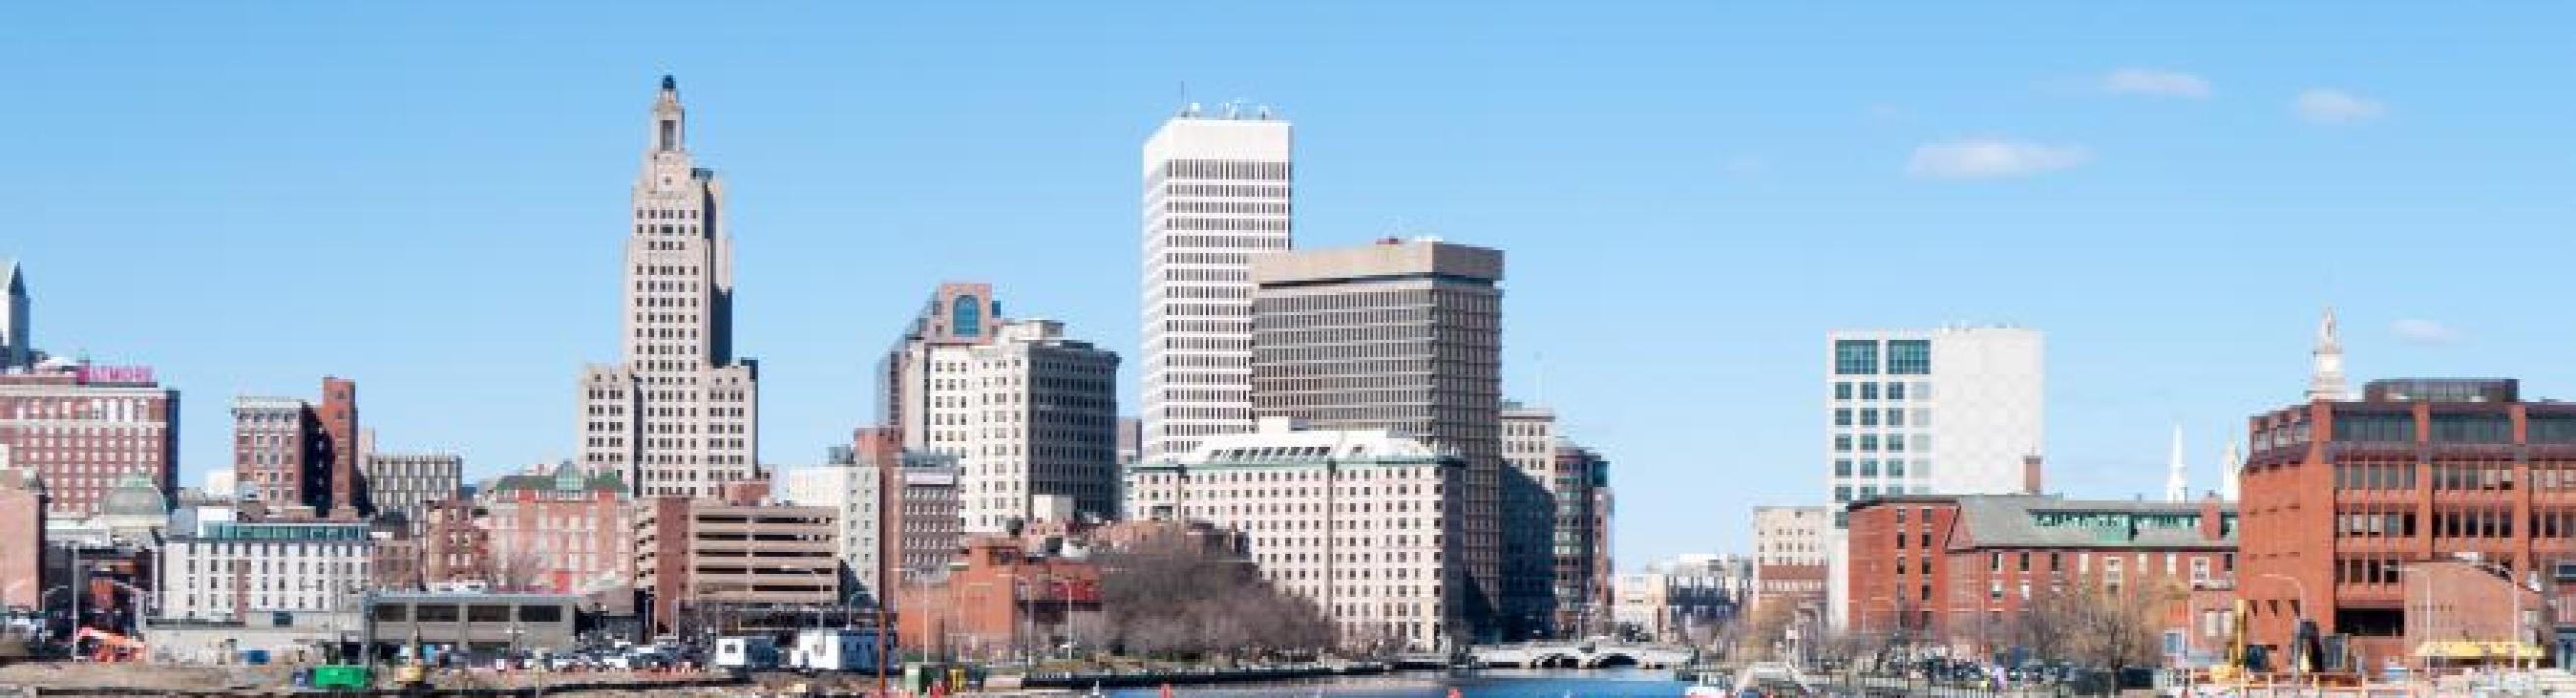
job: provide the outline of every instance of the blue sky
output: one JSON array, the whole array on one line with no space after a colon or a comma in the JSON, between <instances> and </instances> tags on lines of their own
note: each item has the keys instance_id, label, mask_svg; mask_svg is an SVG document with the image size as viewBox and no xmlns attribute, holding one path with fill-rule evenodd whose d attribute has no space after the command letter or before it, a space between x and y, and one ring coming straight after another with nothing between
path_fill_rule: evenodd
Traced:
<instances>
[{"instance_id":1,"label":"blue sky","mask_svg":"<svg viewBox=\"0 0 2576 698\"><path fill-rule=\"evenodd\" d=\"M1995 321L2049 332L2051 489L2114 498L2158 489L2170 424L2185 424L2202 486L2245 415L2296 399L2317 309L2341 308L2355 379L2416 374L2515 375L2537 396L2570 397L2576 329L2566 312L2576 178L2567 125L2576 122L2576 19L2564 5L1948 3L699 3L599 7L570 3L19 3L0 9L6 151L0 254L24 260L35 293L42 346L153 366L185 393L183 479L227 465L228 401L239 394L313 395L324 372L355 378L382 449L452 448L487 474L570 453L576 368L613 357L623 215L656 76L679 74L701 162L727 177L741 280L741 348L764 361L763 459L807 463L868 417L869 363L937 280L990 279L1010 311L1065 319L1075 333L1132 354L1136 333L1137 147L1180 99L1271 103L1298 123L1298 245L1326 247L1404 231L1508 250L1507 390L1560 408L1573 435L1615 461L1622 566L1674 553L1747 547L1747 506L1820 497L1821 358L1827 329Z\"/></svg>"}]
</instances>

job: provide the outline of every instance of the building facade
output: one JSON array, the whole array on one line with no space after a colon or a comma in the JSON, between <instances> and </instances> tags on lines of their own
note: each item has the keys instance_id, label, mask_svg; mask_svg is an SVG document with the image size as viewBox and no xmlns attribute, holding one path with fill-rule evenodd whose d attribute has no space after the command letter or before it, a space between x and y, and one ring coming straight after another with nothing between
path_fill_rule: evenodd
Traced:
<instances>
[{"instance_id":1,"label":"building facade","mask_svg":"<svg viewBox=\"0 0 2576 698\"><path fill-rule=\"evenodd\" d=\"M1474 638L1499 640L1514 624L1503 594L1501 396L1502 251L1426 240L1389 240L1363 246L1262 255L1254 259L1253 408L1255 416L1294 418L1321 429L1380 429L1456 451L1465 463L1455 513L1461 518L1459 562L1468 575L1463 616Z\"/></svg>"},{"instance_id":2,"label":"building facade","mask_svg":"<svg viewBox=\"0 0 2576 698\"><path fill-rule=\"evenodd\" d=\"M0 445L0 608L36 608L44 601L41 596L48 587L43 565L48 508L44 490L33 474L10 466L8 462L9 448Z\"/></svg>"},{"instance_id":3,"label":"building facade","mask_svg":"<svg viewBox=\"0 0 2576 698\"><path fill-rule=\"evenodd\" d=\"M1194 104L1163 124L1143 147L1142 409L1143 461L1176 458L1193 452L1200 437L1251 430L1252 282L1248 271L1251 256L1290 249L1292 226L1291 126L1265 109L1249 112L1229 107L1218 113L1202 113Z\"/></svg>"},{"instance_id":4,"label":"building facade","mask_svg":"<svg viewBox=\"0 0 2576 698\"><path fill-rule=\"evenodd\" d=\"M652 592L654 624L664 632L710 624L695 616L718 606L839 606L842 602L834 510L818 507L768 505L759 502L663 497L640 502L635 521L636 587Z\"/></svg>"},{"instance_id":5,"label":"building facade","mask_svg":"<svg viewBox=\"0 0 2576 698\"><path fill-rule=\"evenodd\" d=\"M2576 405L2522 399L2517 381L2506 379L2415 379L2369 382L2356 401L2340 391L2340 356L2327 363L2331 329L2322 332L2319 369L2307 402L2255 415L2248 420L2247 458L2241 470L2244 525L2242 595L2249 603L2248 643L2284 648L2300 617L2317 622L2322 635L2341 635L2366 666L2408 658L2415 643L2405 632L2421 624L2405 604L2412 572L2432 563L2472 559L2520 582L2576 558Z\"/></svg>"},{"instance_id":6,"label":"building facade","mask_svg":"<svg viewBox=\"0 0 2576 698\"><path fill-rule=\"evenodd\" d=\"M1100 614L1100 568L1086 562L1029 555L1013 537L972 535L956 559L957 568L942 580L911 584L902 589L903 606L919 611L897 615L897 637L913 638L942 656L995 657L1059 647L1075 640L1076 619Z\"/></svg>"},{"instance_id":7,"label":"building facade","mask_svg":"<svg viewBox=\"0 0 2576 698\"><path fill-rule=\"evenodd\" d=\"M1608 617L1612 591L1609 529L1613 504L1608 479L1608 462L1597 452L1575 444L1562 436L1554 410L1507 401L1501 413L1503 458L1508 467L1503 473L1502 516L1505 599L1518 618L1528 619L1506 631L1507 636L1586 637Z\"/></svg>"},{"instance_id":8,"label":"building facade","mask_svg":"<svg viewBox=\"0 0 2576 698\"><path fill-rule=\"evenodd\" d=\"M1906 494L2029 494L2027 460L2043 454L2043 340L2038 331L2006 328L1946 328L1929 331L1834 332L1828 336L1826 440L1828 499L1837 507L1876 496Z\"/></svg>"},{"instance_id":9,"label":"building facade","mask_svg":"<svg viewBox=\"0 0 2576 698\"><path fill-rule=\"evenodd\" d=\"M848 597L853 604L873 605L889 587L892 541L882 535L889 527L891 511L885 496L890 489L887 478L895 474L887 463L899 464L901 449L897 433L890 429L864 428L857 431L854 449L834 449L824 465L779 471L778 501L783 505L830 508L835 514L837 552Z\"/></svg>"},{"instance_id":10,"label":"building facade","mask_svg":"<svg viewBox=\"0 0 2576 698\"><path fill-rule=\"evenodd\" d=\"M456 499L462 495L463 459L458 454L369 454L363 468L363 479L370 504L379 516L398 516L415 535L424 527L427 506Z\"/></svg>"},{"instance_id":11,"label":"building facade","mask_svg":"<svg viewBox=\"0 0 2576 698\"><path fill-rule=\"evenodd\" d=\"M28 370L0 374L0 449L6 449L9 466L36 473L48 491L50 515L74 520L97 514L108 493L129 476L147 477L166 497L175 493L180 425L180 391L159 386L148 367L95 365L49 360Z\"/></svg>"},{"instance_id":12,"label":"building facade","mask_svg":"<svg viewBox=\"0 0 2576 698\"><path fill-rule=\"evenodd\" d=\"M1920 642L1981 652L2009 645L2012 628L2051 598L2080 585L2099 585L2116 594L2144 595L2164 611L2153 615L2178 648L2188 633L2189 591L2196 587L2227 583L2236 576L2237 519L2234 511L2213 498L2196 503L2064 500L2049 495L1904 496L1874 498L1849 508L1851 555L1849 587L1854 591L1848 628L1863 634L1899 636Z\"/></svg>"},{"instance_id":13,"label":"building facade","mask_svg":"<svg viewBox=\"0 0 2576 698\"><path fill-rule=\"evenodd\" d=\"M581 375L580 464L584 470L619 472L637 496L716 496L727 483L757 481L758 362L737 357L733 343L734 311L733 242L725 223L720 184L712 170L697 168L685 144L685 116L673 78L665 75L655 104L644 162L633 191L633 227L626 244L622 310L622 363L588 365Z\"/></svg>"},{"instance_id":14,"label":"building facade","mask_svg":"<svg viewBox=\"0 0 2576 698\"><path fill-rule=\"evenodd\" d=\"M1182 460L1147 461L1132 467L1128 509L1150 520L1205 523L1242 532L1247 552L1264 577L1284 592L1312 600L1337 627L1345 644L1373 646L1390 639L1414 649L1448 648L1470 638L1483 619L1469 618L1468 587L1472 582L1462 562L1462 501L1454 495L1464 481L1465 461L1454 452L1396 436L1388 430L1306 430L1294 428L1288 418L1272 417L1259 421L1259 432L1203 437L1199 449Z\"/></svg>"},{"instance_id":15,"label":"building facade","mask_svg":"<svg viewBox=\"0 0 2576 698\"><path fill-rule=\"evenodd\" d=\"M1065 497L1081 514L1107 519L1117 515L1116 354L1065 337L1061 322L1003 319L988 284L942 284L882 364L887 383L880 392L887 424L899 427L906 448L947 454L959 459L961 511L968 532L1001 532L1037 517L1031 503L1043 497Z\"/></svg>"},{"instance_id":16,"label":"building facade","mask_svg":"<svg viewBox=\"0 0 2576 698\"><path fill-rule=\"evenodd\" d=\"M307 402L293 398L248 396L235 399L233 408L235 481L273 513L306 512L312 517L352 520L373 514L360 463L363 459L354 381L326 375L321 380L320 402Z\"/></svg>"},{"instance_id":17,"label":"building facade","mask_svg":"<svg viewBox=\"0 0 2576 698\"><path fill-rule=\"evenodd\" d=\"M1755 585L1753 607L1759 609L1775 606L1821 614L1825 591L1827 529L1831 526L1831 516L1825 507L1766 506L1753 508Z\"/></svg>"},{"instance_id":18,"label":"building facade","mask_svg":"<svg viewBox=\"0 0 2576 698\"><path fill-rule=\"evenodd\" d=\"M636 575L635 521L626 483L615 472L587 472L566 462L550 470L502 476L487 484L476 494L483 537L485 576L496 591L582 593L631 585Z\"/></svg>"},{"instance_id":19,"label":"building facade","mask_svg":"<svg viewBox=\"0 0 2576 698\"><path fill-rule=\"evenodd\" d=\"M367 524L350 522L245 522L232 520L228 512L201 508L194 513L190 527L174 526L163 548L157 597L162 618L210 621L254 622L295 614L346 614L373 582L374 545Z\"/></svg>"},{"instance_id":20,"label":"building facade","mask_svg":"<svg viewBox=\"0 0 2576 698\"><path fill-rule=\"evenodd\" d=\"M905 451L900 456L901 467L894 480L900 487L900 500L893 504L896 532L892 554L899 567L886 582L890 587L913 580L935 579L944 575L949 562L953 561L963 541L961 509L961 476L956 457L940 453Z\"/></svg>"}]
</instances>

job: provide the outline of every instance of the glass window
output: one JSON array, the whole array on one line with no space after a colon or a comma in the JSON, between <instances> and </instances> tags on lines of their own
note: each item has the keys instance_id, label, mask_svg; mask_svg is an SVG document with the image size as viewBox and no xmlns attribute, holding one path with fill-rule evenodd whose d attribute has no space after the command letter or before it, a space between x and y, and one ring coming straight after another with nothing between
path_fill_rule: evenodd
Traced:
<instances>
[{"instance_id":1,"label":"glass window","mask_svg":"<svg viewBox=\"0 0 2576 698\"><path fill-rule=\"evenodd\" d=\"M2411 443L2415 441L2415 422L2411 413L2339 412L2333 415L2333 437L2335 441L2348 442Z\"/></svg>"},{"instance_id":2,"label":"glass window","mask_svg":"<svg viewBox=\"0 0 2576 698\"><path fill-rule=\"evenodd\" d=\"M1888 383L1885 388L1886 398L1889 400L1902 400L1906 399L1907 390L1907 384L1903 383Z\"/></svg>"},{"instance_id":3,"label":"glass window","mask_svg":"<svg viewBox=\"0 0 2576 698\"><path fill-rule=\"evenodd\" d=\"M1837 426L1849 426L1853 424L1853 417L1852 410L1848 408L1836 408L1833 413L1833 423Z\"/></svg>"},{"instance_id":4,"label":"glass window","mask_svg":"<svg viewBox=\"0 0 2576 698\"><path fill-rule=\"evenodd\" d=\"M1886 474L1891 477L1902 477L1906 475L1905 461L1901 460L1891 460L1885 462Z\"/></svg>"},{"instance_id":5,"label":"glass window","mask_svg":"<svg viewBox=\"0 0 2576 698\"><path fill-rule=\"evenodd\" d=\"M1917 375L1930 373L1931 355L1929 340L1892 340L1887 342L1887 372L1893 374L1913 374Z\"/></svg>"},{"instance_id":6,"label":"glass window","mask_svg":"<svg viewBox=\"0 0 2576 698\"><path fill-rule=\"evenodd\" d=\"M1875 460L1861 460L1860 475L1867 477L1873 477L1878 475L1879 469L1879 461ZM1846 465L1849 461L1843 461Z\"/></svg>"},{"instance_id":7,"label":"glass window","mask_svg":"<svg viewBox=\"0 0 2576 698\"><path fill-rule=\"evenodd\" d=\"M532 604L518 607L518 614L520 622L539 623L557 623L563 621L563 606L551 604Z\"/></svg>"},{"instance_id":8,"label":"glass window","mask_svg":"<svg viewBox=\"0 0 2576 698\"><path fill-rule=\"evenodd\" d=\"M1848 503L1851 499L1851 487L1847 485L1838 485L1834 487L1834 501L1837 503Z\"/></svg>"},{"instance_id":9,"label":"glass window","mask_svg":"<svg viewBox=\"0 0 2576 698\"><path fill-rule=\"evenodd\" d=\"M1898 433L1886 434L1886 450L1892 452L1902 452L1906 450L1906 438L1904 434Z\"/></svg>"},{"instance_id":10,"label":"glass window","mask_svg":"<svg viewBox=\"0 0 2576 698\"><path fill-rule=\"evenodd\" d=\"M1860 416L1860 424L1863 426L1877 426L1879 423L1879 415L1877 410L1871 409L1862 409Z\"/></svg>"},{"instance_id":11,"label":"glass window","mask_svg":"<svg viewBox=\"0 0 2576 698\"><path fill-rule=\"evenodd\" d=\"M1851 434L1837 434L1833 435L1834 445L1835 452L1848 452L1852 450L1853 440Z\"/></svg>"},{"instance_id":12,"label":"glass window","mask_svg":"<svg viewBox=\"0 0 2576 698\"><path fill-rule=\"evenodd\" d=\"M1860 441L1860 450L1864 452L1875 452L1879 450L1879 436L1876 434L1862 434Z\"/></svg>"},{"instance_id":13,"label":"glass window","mask_svg":"<svg viewBox=\"0 0 2576 698\"><path fill-rule=\"evenodd\" d=\"M1843 477L1849 477L1852 473L1853 461L1848 459L1837 459L1833 461L1834 476Z\"/></svg>"},{"instance_id":14,"label":"glass window","mask_svg":"<svg viewBox=\"0 0 2576 698\"><path fill-rule=\"evenodd\" d=\"M1855 374L1878 374L1878 342L1874 340L1836 340L1834 344L1835 366L1835 373L1848 375Z\"/></svg>"},{"instance_id":15,"label":"glass window","mask_svg":"<svg viewBox=\"0 0 2576 698\"><path fill-rule=\"evenodd\" d=\"M1906 425L1906 411L1899 409L1887 409L1885 413L1884 423L1888 426L1895 427L1901 427Z\"/></svg>"},{"instance_id":16,"label":"glass window","mask_svg":"<svg viewBox=\"0 0 2576 698\"><path fill-rule=\"evenodd\" d=\"M498 604L473 604L468 607L468 621L478 623L505 623L510 621L510 606Z\"/></svg>"},{"instance_id":17,"label":"glass window","mask_svg":"<svg viewBox=\"0 0 2576 698\"><path fill-rule=\"evenodd\" d=\"M1847 401L1853 399L1853 386L1849 383L1838 382L1833 384L1832 390L1834 399L1840 401Z\"/></svg>"},{"instance_id":18,"label":"glass window","mask_svg":"<svg viewBox=\"0 0 2576 698\"><path fill-rule=\"evenodd\" d=\"M1864 383L1860 385L1861 400L1876 400L1880 399L1880 385L1876 383Z\"/></svg>"},{"instance_id":19,"label":"glass window","mask_svg":"<svg viewBox=\"0 0 2576 698\"><path fill-rule=\"evenodd\" d=\"M950 328L953 334L963 337L979 337L983 334L981 329L982 311L979 297L971 294L963 294L954 298L952 302Z\"/></svg>"}]
</instances>

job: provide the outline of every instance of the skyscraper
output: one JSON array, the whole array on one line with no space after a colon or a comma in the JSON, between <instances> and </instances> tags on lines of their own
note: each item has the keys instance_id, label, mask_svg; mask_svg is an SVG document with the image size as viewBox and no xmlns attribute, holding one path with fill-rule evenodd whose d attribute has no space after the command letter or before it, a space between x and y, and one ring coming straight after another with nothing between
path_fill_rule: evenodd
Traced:
<instances>
[{"instance_id":1,"label":"skyscraper","mask_svg":"<svg viewBox=\"0 0 2576 698\"><path fill-rule=\"evenodd\" d=\"M0 302L0 372L32 366L34 353L31 337L31 299L27 291L23 274L15 260L0 260L5 269L0 269L0 288L5 288L5 302Z\"/></svg>"},{"instance_id":2,"label":"skyscraper","mask_svg":"<svg viewBox=\"0 0 2576 698\"><path fill-rule=\"evenodd\" d=\"M1291 127L1265 109L1248 111L1230 107L1219 114L1204 114L1194 104L1162 125L1143 148L1143 281L1142 297L1144 461L1188 455L1203 436L1250 431L1251 286L1248 257L1291 247Z\"/></svg>"},{"instance_id":3,"label":"skyscraper","mask_svg":"<svg viewBox=\"0 0 2576 698\"><path fill-rule=\"evenodd\" d=\"M620 472L638 496L715 496L726 483L757 479L757 361L737 358L732 347L734 287L731 237L722 224L721 186L713 170L695 167L685 144L685 116L673 77L665 75L654 106L643 165L633 190L633 227L626 245L623 292L623 363L588 365L583 372L581 465L585 470Z\"/></svg>"},{"instance_id":4,"label":"skyscraper","mask_svg":"<svg viewBox=\"0 0 2576 698\"><path fill-rule=\"evenodd\" d=\"M1493 638L1507 617L1502 586L1501 497L1502 486L1500 344L1503 256L1500 250L1430 241L1386 240L1371 245L1256 256L1253 262L1252 410L1256 416L1300 418L1320 429L1381 429L1457 452L1465 464L1459 505L1462 567L1467 619L1476 638Z\"/></svg>"}]
</instances>

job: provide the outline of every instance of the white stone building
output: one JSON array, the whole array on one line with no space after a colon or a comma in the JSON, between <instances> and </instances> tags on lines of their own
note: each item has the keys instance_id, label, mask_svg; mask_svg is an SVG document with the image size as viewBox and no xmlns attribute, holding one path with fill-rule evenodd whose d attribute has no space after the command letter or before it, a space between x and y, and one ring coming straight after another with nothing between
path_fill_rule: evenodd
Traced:
<instances>
[{"instance_id":1,"label":"white stone building","mask_svg":"<svg viewBox=\"0 0 2576 698\"><path fill-rule=\"evenodd\" d=\"M1187 458L1143 462L1130 468L1128 510L1148 519L1205 522L1240 532L1261 574L1284 591L1313 600L1338 627L1345 644L1360 645L1391 641L1417 651L1449 647L1469 632L1464 593L1471 582L1462 563L1461 500L1452 496L1463 483L1465 462L1456 453L1395 436L1384 430L1303 430L1285 418L1264 418L1257 432L1206 437Z\"/></svg>"},{"instance_id":2,"label":"white stone building","mask_svg":"<svg viewBox=\"0 0 2576 698\"><path fill-rule=\"evenodd\" d=\"M736 358L733 345L734 292L732 240L723 223L721 187L713 171L696 167L685 145L685 117L673 78L665 76L656 102L643 167L633 189L633 228L627 240L624 270L621 363L588 365L582 373L580 462L583 470L623 472L637 496L715 496L726 483L757 478L757 361Z\"/></svg>"},{"instance_id":3,"label":"white stone building","mask_svg":"<svg viewBox=\"0 0 2576 698\"><path fill-rule=\"evenodd\" d=\"M851 603L872 603L886 583L882 576L886 542L882 537L886 520L881 491L885 476L876 463L854 456L821 465L779 470L777 499L781 505L829 508L835 512L837 552L846 579L855 584L850 595Z\"/></svg>"},{"instance_id":4,"label":"white stone building","mask_svg":"<svg viewBox=\"0 0 2576 698\"><path fill-rule=\"evenodd\" d=\"M160 618L227 621L265 621L279 615L348 613L371 579L374 544L366 522L240 522L228 508L201 507L174 515L157 569L160 579L156 594Z\"/></svg>"},{"instance_id":5,"label":"white stone building","mask_svg":"<svg viewBox=\"0 0 2576 698\"><path fill-rule=\"evenodd\" d=\"M1229 107L1218 113L1204 113L1194 104L1162 125L1143 147L1142 420L1144 461L1173 459L1192 452L1201 437L1251 430L1251 256L1291 248L1291 126L1265 109L1251 110Z\"/></svg>"}]
</instances>

